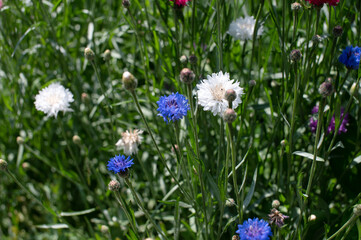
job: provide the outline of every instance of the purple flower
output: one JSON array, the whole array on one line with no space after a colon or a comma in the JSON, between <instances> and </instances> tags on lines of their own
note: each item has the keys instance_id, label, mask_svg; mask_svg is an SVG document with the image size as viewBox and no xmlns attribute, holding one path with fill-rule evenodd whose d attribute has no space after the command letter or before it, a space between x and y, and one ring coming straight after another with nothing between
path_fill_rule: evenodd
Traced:
<instances>
[{"instance_id":1,"label":"purple flower","mask_svg":"<svg viewBox=\"0 0 361 240\"><path fill-rule=\"evenodd\" d=\"M351 46L347 46L339 57L339 61L345 65L348 69L357 69L359 68L361 53L361 48L357 46L355 47Z\"/></svg>"},{"instance_id":2,"label":"purple flower","mask_svg":"<svg viewBox=\"0 0 361 240\"><path fill-rule=\"evenodd\" d=\"M309 120L309 126L312 133L316 133L318 121L318 106L316 106L312 109L311 113L313 114ZM350 114L346 113L345 117L342 122L338 131L338 134L341 134L343 132L347 132L346 126L347 128L349 121L349 115ZM327 129L327 134L331 133L335 131L335 115L332 116L331 121ZM342 118L344 113L344 109L341 109L340 121Z\"/></svg>"},{"instance_id":3,"label":"purple flower","mask_svg":"<svg viewBox=\"0 0 361 240\"><path fill-rule=\"evenodd\" d=\"M176 93L172 93L171 95L167 96L162 96L157 103L159 107L157 110L159 112L158 116L162 116L165 122L168 123L170 119L173 122L183 118L183 116L187 116L187 111L190 110L190 104L189 106L188 101L182 94Z\"/></svg>"},{"instance_id":4,"label":"purple flower","mask_svg":"<svg viewBox=\"0 0 361 240\"><path fill-rule=\"evenodd\" d=\"M133 161L134 160L130 158L130 156L126 158L124 155L118 155L113 158L112 157L108 163L107 167L109 171L113 171L114 173L118 173L125 172L134 164Z\"/></svg>"},{"instance_id":5,"label":"purple flower","mask_svg":"<svg viewBox=\"0 0 361 240\"><path fill-rule=\"evenodd\" d=\"M262 219L255 218L253 219L249 219L245 221L244 221L242 225L238 225L238 230L235 232L240 235L240 240L269 240L272 235L271 228L268 223Z\"/></svg>"}]
</instances>

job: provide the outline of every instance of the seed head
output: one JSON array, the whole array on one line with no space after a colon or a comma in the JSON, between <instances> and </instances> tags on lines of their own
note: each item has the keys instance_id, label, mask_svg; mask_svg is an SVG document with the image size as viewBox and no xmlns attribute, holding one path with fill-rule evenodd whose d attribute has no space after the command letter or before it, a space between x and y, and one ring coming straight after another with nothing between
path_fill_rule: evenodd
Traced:
<instances>
[{"instance_id":1,"label":"seed head","mask_svg":"<svg viewBox=\"0 0 361 240\"><path fill-rule=\"evenodd\" d=\"M20 136L19 135L16 139L17 143L20 145L24 143L24 139Z\"/></svg>"},{"instance_id":2,"label":"seed head","mask_svg":"<svg viewBox=\"0 0 361 240\"><path fill-rule=\"evenodd\" d=\"M194 81L195 77L195 75L193 71L187 68L183 68L180 73L180 79L183 83L188 84L192 83Z\"/></svg>"},{"instance_id":3,"label":"seed head","mask_svg":"<svg viewBox=\"0 0 361 240\"><path fill-rule=\"evenodd\" d=\"M300 3L296 2L294 3L292 3L291 6L291 10L294 11L300 11L302 9L302 5Z\"/></svg>"},{"instance_id":4,"label":"seed head","mask_svg":"<svg viewBox=\"0 0 361 240\"><path fill-rule=\"evenodd\" d=\"M137 81L134 77L130 72L127 71L123 73L122 78L123 84L125 89L130 90L128 91L133 91L137 86Z\"/></svg>"},{"instance_id":5,"label":"seed head","mask_svg":"<svg viewBox=\"0 0 361 240\"><path fill-rule=\"evenodd\" d=\"M343 30L342 26L335 26L333 29L333 33L334 37L338 37L342 36Z\"/></svg>"},{"instance_id":6,"label":"seed head","mask_svg":"<svg viewBox=\"0 0 361 240\"><path fill-rule=\"evenodd\" d=\"M73 143L77 145L80 145L81 143L81 139L78 135L74 135L72 139Z\"/></svg>"},{"instance_id":7,"label":"seed head","mask_svg":"<svg viewBox=\"0 0 361 240\"><path fill-rule=\"evenodd\" d=\"M85 58L89 61L93 61L95 57L95 55L93 51L89 48L85 48L84 53Z\"/></svg>"},{"instance_id":8,"label":"seed head","mask_svg":"<svg viewBox=\"0 0 361 240\"><path fill-rule=\"evenodd\" d=\"M232 109L230 108L226 110L223 115L224 120L228 123L231 123L236 120L237 116L236 112Z\"/></svg>"},{"instance_id":9,"label":"seed head","mask_svg":"<svg viewBox=\"0 0 361 240\"><path fill-rule=\"evenodd\" d=\"M357 216L361 216L361 204L356 204L353 209L353 213Z\"/></svg>"},{"instance_id":10,"label":"seed head","mask_svg":"<svg viewBox=\"0 0 361 240\"><path fill-rule=\"evenodd\" d=\"M237 92L236 94L235 90L231 89L227 89L229 90L226 90L224 98L226 100L229 102L233 102L237 97Z\"/></svg>"},{"instance_id":11,"label":"seed head","mask_svg":"<svg viewBox=\"0 0 361 240\"><path fill-rule=\"evenodd\" d=\"M293 62L297 62L297 61L301 60L302 54L300 50L296 49L295 49L293 50L292 50L290 54L290 58Z\"/></svg>"},{"instance_id":12,"label":"seed head","mask_svg":"<svg viewBox=\"0 0 361 240\"><path fill-rule=\"evenodd\" d=\"M319 92L324 98L331 95L333 93L334 89L331 81L329 80L327 80L321 84L319 88Z\"/></svg>"},{"instance_id":13,"label":"seed head","mask_svg":"<svg viewBox=\"0 0 361 240\"><path fill-rule=\"evenodd\" d=\"M108 48L106 51L105 49L104 56L104 61L109 61L111 58L111 52Z\"/></svg>"},{"instance_id":14,"label":"seed head","mask_svg":"<svg viewBox=\"0 0 361 240\"><path fill-rule=\"evenodd\" d=\"M269 216L269 223L272 224L274 223L275 224L280 228L281 227L284 225L284 220L290 217L283 214L279 211L277 209L273 208L268 216Z\"/></svg>"},{"instance_id":15,"label":"seed head","mask_svg":"<svg viewBox=\"0 0 361 240\"><path fill-rule=\"evenodd\" d=\"M272 203L272 208L278 209L280 205L280 201L278 200L273 200Z\"/></svg>"},{"instance_id":16,"label":"seed head","mask_svg":"<svg viewBox=\"0 0 361 240\"><path fill-rule=\"evenodd\" d=\"M2 159L0 159L0 170L5 171L7 170L7 165L8 165L6 161Z\"/></svg>"},{"instance_id":17,"label":"seed head","mask_svg":"<svg viewBox=\"0 0 361 240\"><path fill-rule=\"evenodd\" d=\"M118 191L120 188L120 183L116 180L111 180L108 185L108 189L111 191Z\"/></svg>"}]
</instances>

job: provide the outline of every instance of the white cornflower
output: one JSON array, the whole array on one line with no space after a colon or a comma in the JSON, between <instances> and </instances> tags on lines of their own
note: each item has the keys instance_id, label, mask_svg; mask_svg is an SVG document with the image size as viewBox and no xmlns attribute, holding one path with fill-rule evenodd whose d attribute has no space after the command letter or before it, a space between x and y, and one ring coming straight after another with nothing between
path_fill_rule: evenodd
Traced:
<instances>
[{"instance_id":1,"label":"white cornflower","mask_svg":"<svg viewBox=\"0 0 361 240\"><path fill-rule=\"evenodd\" d=\"M124 150L124 154L126 155L130 155L138 152L138 145L141 143L142 137L139 135L143 133L143 131L142 130L134 129L136 130L131 130L121 133L122 137L115 145L118 147L122 147Z\"/></svg>"},{"instance_id":2,"label":"white cornflower","mask_svg":"<svg viewBox=\"0 0 361 240\"><path fill-rule=\"evenodd\" d=\"M233 21L230 25L228 33L236 39L239 40L252 40L256 21L253 16L249 17L244 17L246 18L241 17ZM257 37L263 34L263 27L261 23L258 28L257 35Z\"/></svg>"},{"instance_id":3,"label":"white cornflower","mask_svg":"<svg viewBox=\"0 0 361 240\"><path fill-rule=\"evenodd\" d=\"M207 111L209 110L212 111L213 115L217 115L221 116L228 107L228 100L224 99L226 90L233 89L237 94L236 98L232 103L232 108L235 109L242 102L241 97L243 93L244 95L243 89L239 85L239 81L230 80L229 73L224 73L224 75L222 71L218 73L212 73L212 75L208 75L206 80L205 78L200 84L197 84L198 103Z\"/></svg>"},{"instance_id":4,"label":"white cornflower","mask_svg":"<svg viewBox=\"0 0 361 240\"><path fill-rule=\"evenodd\" d=\"M45 113L49 117L53 116L56 118L59 111L67 112L70 111L74 111L69 107L70 103L74 101L73 95L69 90L64 88L60 83L53 83L43 89L36 95L35 100L35 105L36 109Z\"/></svg>"}]
</instances>

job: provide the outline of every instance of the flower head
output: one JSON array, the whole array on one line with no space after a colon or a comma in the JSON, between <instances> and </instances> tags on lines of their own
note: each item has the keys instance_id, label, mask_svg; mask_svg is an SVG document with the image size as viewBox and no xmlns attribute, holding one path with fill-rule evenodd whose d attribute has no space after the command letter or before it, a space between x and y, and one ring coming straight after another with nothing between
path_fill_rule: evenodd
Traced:
<instances>
[{"instance_id":1,"label":"flower head","mask_svg":"<svg viewBox=\"0 0 361 240\"><path fill-rule=\"evenodd\" d=\"M134 160L130 158L130 156L126 158L124 155L118 155L108 161L107 167L109 171L113 171L114 173L118 173L125 172L134 164L133 161Z\"/></svg>"},{"instance_id":2,"label":"flower head","mask_svg":"<svg viewBox=\"0 0 361 240\"><path fill-rule=\"evenodd\" d=\"M272 235L271 228L267 222L262 219L255 218L253 219L249 219L245 221L244 221L242 225L238 225L238 229L235 233L239 234L241 240L269 240Z\"/></svg>"},{"instance_id":3,"label":"flower head","mask_svg":"<svg viewBox=\"0 0 361 240\"><path fill-rule=\"evenodd\" d=\"M318 122L317 115L319 108L320 107L316 106L312 109L312 115L309 121L309 126L312 133L316 133L317 127ZM338 133L339 134L341 134L343 132L347 132L347 128L349 121L349 116L346 112L346 114L339 128ZM331 133L335 131L335 116L334 114L327 129L327 133ZM344 113L344 109L341 109L340 121L342 118Z\"/></svg>"},{"instance_id":4,"label":"flower head","mask_svg":"<svg viewBox=\"0 0 361 240\"><path fill-rule=\"evenodd\" d=\"M189 107L188 101L183 95L178 93L172 93L171 95L167 96L162 96L157 103L159 107L157 110L159 112L158 116L162 116L163 117L165 122L168 123L169 121L170 120L174 122L182 118L187 115L187 111L190 110L190 105Z\"/></svg>"},{"instance_id":5,"label":"flower head","mask_svg":"<svg viewBox=\"0 0 361 240\"><path fill-rule=\"evenodd\" d=\"M305 0L308 2L314 5L314 6L321 7L324 5L322 4L329 4L329 6L337 6L337 5L339 2L339 0Z\"/></svg>"},{"instance_id":6,"label":"flower head","mask_svg":"<svg viewBox=\"0 0 361 240\"><path fill-rule=\"evenodd\" d=\"M272 224L276 224L278 227L282 227L284 224L284 219L286 219L290 217L283 214L279 211L277 209L273 208L268 216L269 216L269 222L272 226Z\"/></svg>"},{"instance_id":7,"label":"flower head","mask_svg":"<svg viewBox=\"0 0 361 240\"><path fill-rule=\"evenodd\" d=\"M225 112L228 107L228 102L225 98L225 94L227 90L232 89L236 92L237 96L235 100L232 103L232 107L233 109L237 108L240 103L242 102L241 97L244 94L243 89L239 85L239 81L230 80L229 73L218 72L220 73L212 73L212 75L208 75L206 80L205 78L201 83L197 84L198 103L207 111L212 111L213 115L221 115Z\"/></svg>"},{"instance_id":8,"label":"flower head","mask_svg":"<svg viewBox=\"0 0 361 240\"><path fill-rule=\"evenodd\" d=\"M58 112L60 111L67 112L73 110L69 108L70 102L74 102L73 95L69 90L64 88L60 83L52 83L47 87L41 90L37 96L36 94L35 101L35 105L36 109L45 113L49 117L53 116L57 117Z\"/></svg>"},{"instance_id":9,"label":"flower head","mask_svg":"<svg viewBox=\"0 0 361 240\"><path fill-rule=\"evenodd\" d=\"M115 145L118 147L122 147L124 150L124 154L129 155L133 154L138 152L138 145L141 143L142 137L139 135L143 133L143 131L142 130L134 129L135 130L131 130L121 133L122 137Z\"/></svg>"},{"instance_id":10,"label":"flower head","mask_svg":"<svg viewBox=\"0 0 361 240\"><path fill-rule=\"evenodd\" d=\"M175 6L178 7L183 7L187 5L187 3L191 1L192 0L171 0L169 1L174 2Z\"/></svg>"},{"instance_id":11,"label":"flower head","mask_svg":"<svg viewBox=\"0 0 361 240\"><path fill-rule=\"evenodd\" d=\"M252 40L255 27L256 21L253 16L249 17L244 17L246 18L241 17L233 21L232 22L229 27L228 33L236 39L239 40ZM263 28L262 24L260 24L257 31L256 36L257 37L263 34Z\"/></svg>"},{"instance_id":12,"label":"flower head","mask_svg":"<svg viewBox=\"0 0 361 240\"><path fill-rule=\"evenodd\" d=\"M345 65L348 69L357 69L359 68L361 53L361 48L357 46L355 47L351 46L347 46L339 57L339 61Z\"/></svg>"}]
</instances>

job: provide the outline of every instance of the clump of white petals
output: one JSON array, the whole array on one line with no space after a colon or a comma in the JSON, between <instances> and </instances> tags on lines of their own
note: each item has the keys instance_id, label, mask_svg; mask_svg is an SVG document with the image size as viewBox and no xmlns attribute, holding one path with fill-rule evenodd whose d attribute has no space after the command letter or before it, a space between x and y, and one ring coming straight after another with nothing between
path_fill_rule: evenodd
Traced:
<instances>
[{"instance_id":1,"label":"clump of white petals","mask_svg":"<svg viewBox=\"0 0 361 240\"><path fill-rule=\"evenodd\" d=\"M138 152L138 146L141 142L142 138L143 137L139 135L143 133L143 131L142 130L134 129L135 130L131 130L121 133L122 137L115 145L124 149L124 154L126 155L130 155L134 154Z\"/></svg>"},{"instance_id":2,"label":"clump of white petals","mask_svg":"<svg viewBox=\"0 0 361 240\"><path fill-rule=\"evenodd\" d=\"M197 84L197 88L198 102L206 111L212 111L213 115L217 115L221 116L228 107L228 101L224 98L226 90L232 89L236 92L237 96L235 100L232 103L232 107L233 109L237 108L240 103L242 102L241 97L244 93L243 88L240 87L238 81L230 80L229 73L224 73L221 71L218 73L212 73L212 75L208 75L206 79L202 80L201 83Z\"/></svg>"},{"instance_id":3,"label":"clump of white petals","mask_svg":"<svg viewBox=\"0 0 361 240\"><path fill-rule=\"evenodd\" d=\"M230 25L228 33L236 39L239 40L252 40L256 21L253 16L249 16L251 17L244 17L246 18L241 17L233 21ZM262 24L260 24L257 31L257 37L263 34L263 28Z\"/></svg>"},{"instance_id":4,"label":"clump of white petals","mask_svg":"<svg viewBox=\"0 0 361 240\"><path fill-rule=\"evenodd\" d=\"M74 101L73 95L69 90L64 88L61 84L56 82L51 84L43 89L36 95L35 100L35 105L36 109L45 113L49 117L53 116L56 118L59 111L67 112L70 111L74 111L69 107L70 103Z\"/></svg>"}]
</instances>

